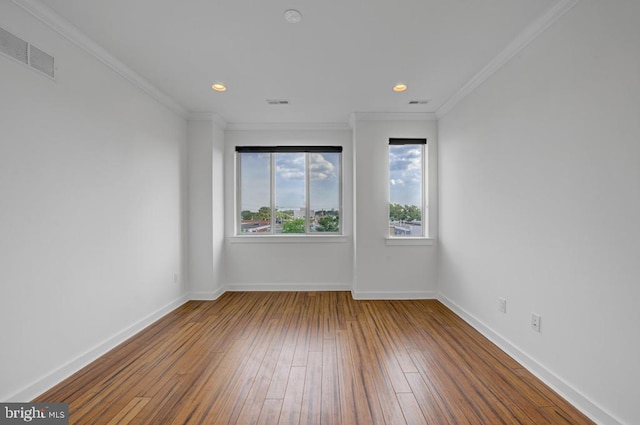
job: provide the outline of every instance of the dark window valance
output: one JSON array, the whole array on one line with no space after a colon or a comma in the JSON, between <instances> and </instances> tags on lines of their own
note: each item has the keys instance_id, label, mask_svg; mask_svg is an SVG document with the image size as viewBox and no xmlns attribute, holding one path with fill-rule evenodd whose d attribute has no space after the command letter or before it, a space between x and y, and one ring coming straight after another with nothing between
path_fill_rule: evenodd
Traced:
<instances>
[{"instance_id":1,"label":"dark window valance","mask_svg":"<svg viewBox=\"0 0 640 425\"><path fill-rule=\"evenodd\" d=\"M245 153L299 153L303 152L316 153L338 153L343 151L342 146L236 146L235 148L236 152Z\"/></svg>"},{"instance_id":2,"label":"dark window valance","mask_svg":"<svg viewBox=\"0 0 640 425\"><path fill-rule=\"evenodd\" d=\"M389 141L389 145L399 145L420 144L427 144L427 139L425 138L390 138Z\"/></svg>"}]
</instances>

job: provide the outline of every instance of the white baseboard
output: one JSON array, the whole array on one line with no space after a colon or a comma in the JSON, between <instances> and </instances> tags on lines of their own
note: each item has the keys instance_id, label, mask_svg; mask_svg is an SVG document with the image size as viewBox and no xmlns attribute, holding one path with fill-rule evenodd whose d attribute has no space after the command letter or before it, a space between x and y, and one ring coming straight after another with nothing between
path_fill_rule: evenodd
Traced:
<instances>
[{"instance_id":1,"label":"white baseboard","mask_svg":"<svg viewBox=\"0 0 640 425\"><path fill-rule=\"evenodd\" d=\"M482 322L442 294L438 294L437 299L495 344L538 378L550 387L595 422L602 425L623 425L623 423L607 412L537 361Z\"/></svg>"},{"instance_id":2,"label":"white baseboard","mask_svg":"<svg viewBox=\"0 0 640 425\"><path fill-rule=\"evenodd\" d=\"M359 300L395 300L428 299L437 299L437 293L433 291L358 291L352 290L352 295L354 299Z\"/></svg>"},{"instance_id":3,"label":"white baseboard","mask_svg":"<svg viewBox=\"0 0 640 425\"><path fill-rule=\"evenodd\" d=\"M254 291L258 292L263 291L279 291L283 292L298 291L349 291L353 288L351 284L338 284L334 283L328 284L285 284L277 283L279 284L272 283L274 284L229 284L224 287L225 291L233 292Z\"/></svg>"},{"instance_id":4,"label":"white baseboard","mask_svg":"<svg viewBox=\"0 0 640 425\"><path fill-rule=\"evenodd\" d=\"M212 301L217 299L226 292L225 288L221 287L214 291L208 292L201 291L199 292L189 292L189 300L196 301Z\"/></svg>"},{"instance_id":5,"label":"white baseboard","mask_svg":"<svg viewBox=\"0 0 640 425\"><path fill-rule=\"evenodd\" d=\"M78 371L90 363L114 348L131 337L188 301L188 296L184 295L166 305L149 315L104 341L88 351L15 393L6 400L8 402L27 402L35 398Z\"/></svg>"},{"instance_id":6,"label":"white baseboard","mask_svg":"<svg viewBox=\"0 0 640 425\"><path fill-rule=\"evenodd\" d=\"M350 291L354 299L359 300L399 300L422 299L434 299L438 298L438 294L433 291L354 291L351 284L228 284L212 292L190 292L190 300L214 300L218 298L226 292L265 292L272 291L277 292L306 291Z\"/></svg>"}]
</instances>

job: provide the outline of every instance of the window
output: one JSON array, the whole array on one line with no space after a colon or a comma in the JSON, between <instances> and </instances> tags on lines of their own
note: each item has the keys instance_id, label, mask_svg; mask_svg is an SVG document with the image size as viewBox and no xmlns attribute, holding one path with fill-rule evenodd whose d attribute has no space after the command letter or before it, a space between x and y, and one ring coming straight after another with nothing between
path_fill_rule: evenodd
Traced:
<instances>
[{"instance_id":1,"label":"window","mask_svg":"<svg viewBox=\"0 0 640 425\"><path fill-rule=\"evenodd\" d=\"M399 139L391 138L389 144L389 237L426 237L428 226L428 210L425 206L425 198L426 154L426 139Z\"/></svg>"},{"instance_id":2,"label":"window","mask_svg":"<svg viewBox=\"0 0 640 425\"><path fill-rule=\"evenodd\" d=\"M238 221L237 234L247 235L306 234L342 234L341 213L341 157L342 147L328 146L276 146L272 147L250 146L248 147L236 147L237 157L238 203L237 207Z\"/></svg>"}]
</instances>

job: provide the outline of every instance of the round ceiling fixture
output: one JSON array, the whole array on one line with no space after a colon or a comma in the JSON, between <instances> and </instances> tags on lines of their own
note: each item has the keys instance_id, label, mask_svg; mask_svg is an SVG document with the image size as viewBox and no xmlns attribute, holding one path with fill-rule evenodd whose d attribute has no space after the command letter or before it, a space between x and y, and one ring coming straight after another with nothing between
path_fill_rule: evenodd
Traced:
<instances>
[{"instance_id":1,"label":"round ceiling fixture","mask_svg":"<svg viewBox=\"0 0 640 425\"><path fill-rule=\"evenodd\" d=\"M401 84L397 84L393 87L393 91L398 92L403 92L407 90L407 85L405 84L399 83Z\"/></svg>"},{"instance_id":2,"label":"round ceiling fixture","mask_svg":"<svg viewBox=\"0 0 640 425\"><path fill-rule=\"evenodd\" d=\"M296 24L299 23L302 19L302 14L297 10L293 9L289 9L284 12L284 17L287 22L292 24Z\"/></svg>"},{"instance_id":3,"label":"round ceiling fixture","mask_svg":"<svg viewBox=\"0 0 640 425\"><path fill-rule=\"evenodd\" d=\"M219 92L223 92L227 90L226 86L224 84L220 83L213 83L211 87L212 89Z\"/></svg>"}]
</instances>

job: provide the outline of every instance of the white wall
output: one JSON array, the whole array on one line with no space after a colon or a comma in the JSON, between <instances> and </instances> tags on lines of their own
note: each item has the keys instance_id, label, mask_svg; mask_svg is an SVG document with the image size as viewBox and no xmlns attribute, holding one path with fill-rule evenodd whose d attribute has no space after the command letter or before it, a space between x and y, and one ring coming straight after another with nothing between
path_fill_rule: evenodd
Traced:
<instances>
[{"instance_id":1,"label":"white wall","mask_svg":"<svg viewBox=\"0 0 640 425\"><path fill-rule=\"evenodd\" d=\"M27 401L135 330L181 303L187 290L182 286L185 234L185 219L182 207L185 196L186 122L150 97L9 2L0 2L0 26L56 57L57 77L55 82L6 57L0 57L0 239L0 322L3 328L0 355L0 400Z\"/></svg>"},{"instance_id":2,"label":"white wall","mask_svg":"<svg viewBox=\"0 0 640 425\"><path fill-rule=\"evenodd\" d=\"M412 241L404 245L388 245L388 205L389 201L388 152L389 138L426 138L429 161L429 206L432 210L429 225L431 238L436 237L437 225L437 168L437 122L421 114L414 115L408 114L401 115L385 114L378 116L367 114L355 114L354 125L356 201L356 223L354 296L358 298L430 298L436 296L437 284L437 252L435 243L428 245L414 245Z\"/></svg>"},{"instance_id":3,"label":"white wall","mask_svg":"<svg viewBox=\"0 0 640 425\"><path fill-rule=\"evenodd\" d=\"M285 129L280 130L262 129L238 129L225 131L225 224L226 237L224 262L226 285L226 290L317 290L350 289L352 280L352 223L353 205L352 150L351 131L347 129ZM343 198L343 220L344 238L330 237L323 242L319 242L312 237L294 239L281 236L267 237L263 236L234 238L235 208L235 147L245 145L328 145L343 146L342 160Z\"/></svg>"},{"instance_id":4,"label":"white wall","mask_svg":"<svg viewBox=\"0 0 640 425\"><path fill-rule=\"evenodd\" d=\"M224 131L210 118L189 121L188 130L189 209L189 283L190 297L196 299L216 299L222 292L223 273L224 209L223 205L224 181Z\"/></svg>"},{"instance_id":5,"label":"white wall","mask_svg":"<svg viewBox=\"0 0 640 425\"><path fill-rule=\"evenodd\" d=\"M640 324L640 103L640 4L636 1L607 2L583 0L439 122L440 158L440 289L449 303L506 344L538 372L603 423L640 424L639 393ZM532 311L542 315L541 333L532 332L529 324ZM499 313L497 298L507 298L507 315Z\"/></svg>"}]
</instances>

